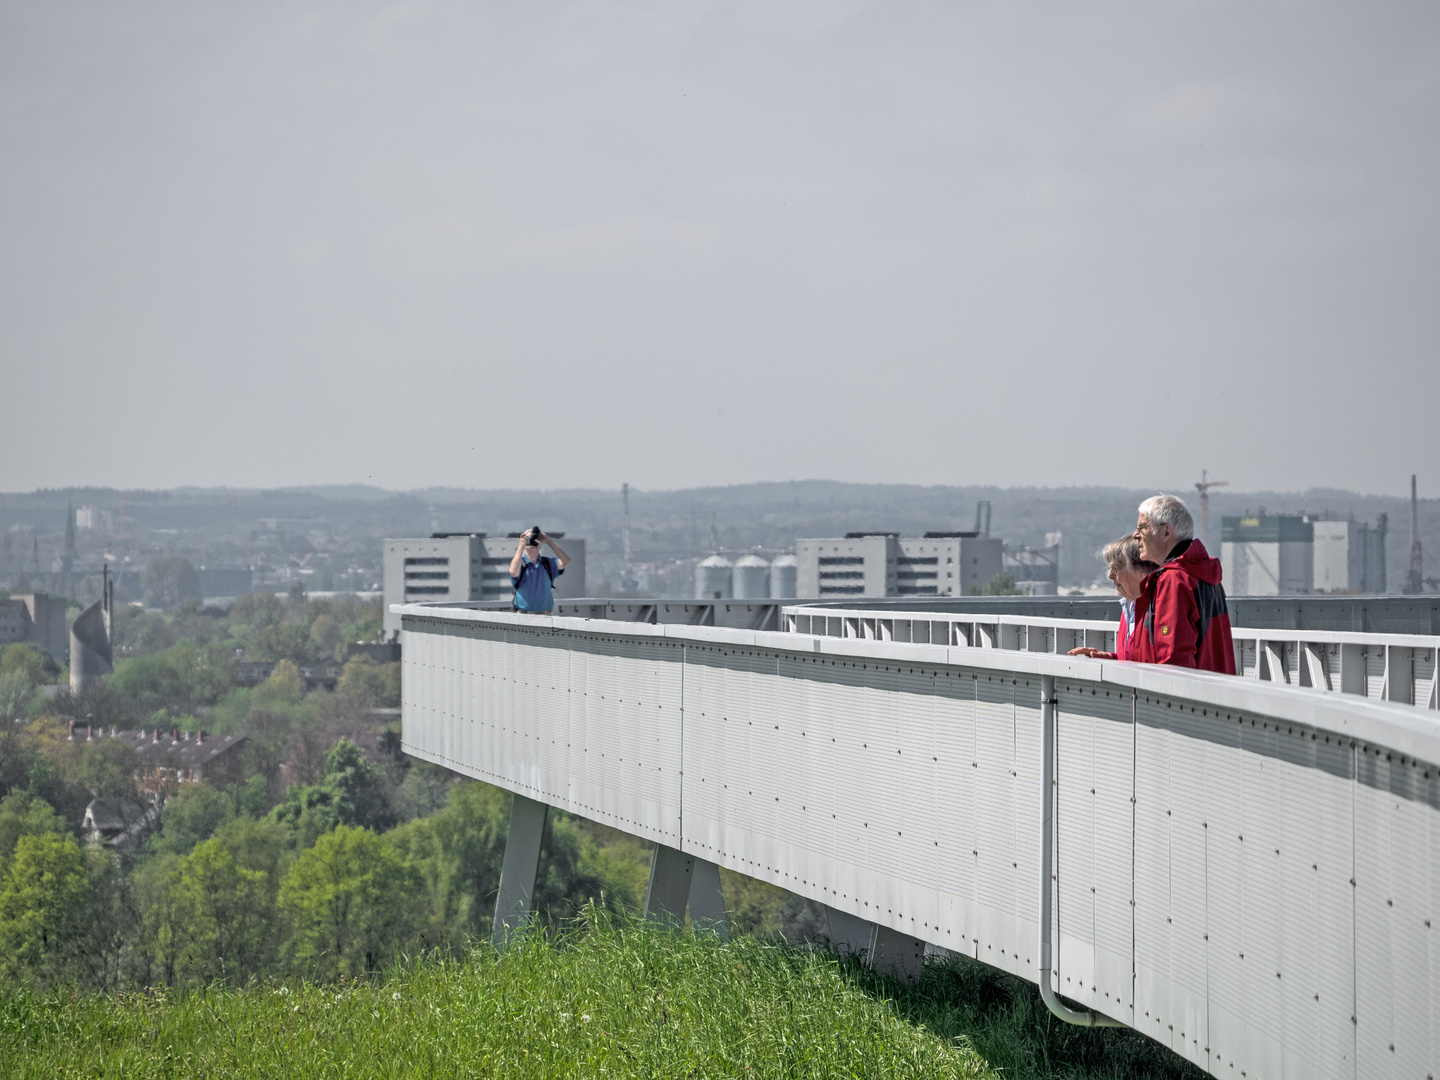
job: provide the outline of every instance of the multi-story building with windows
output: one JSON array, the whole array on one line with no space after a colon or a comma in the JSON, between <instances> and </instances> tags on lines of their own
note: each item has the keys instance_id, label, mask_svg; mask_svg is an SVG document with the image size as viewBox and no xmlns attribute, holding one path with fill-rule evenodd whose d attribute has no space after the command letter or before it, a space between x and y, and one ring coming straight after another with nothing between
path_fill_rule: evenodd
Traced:
<instances>
[{"instance_id":1,"label":"multi-story building with windows","mask_svg":"<svg viewBox=\"0 0 1440 1080\"><path fill-rule=\"evenodd\" d=\"M38 593L0 598L0 650L12 643L29 642L45 650L58 664L69 663L69 639L66 621L66 601L64 597Z\"/></svg>"},{"instance_id":2,"label":"multi-story building with windows","mask_svg":"<svg viewBox=\"0 0 1440 1080\"><path fill-rule=\"evenodd\" d=\"M851 533L842 538L797 539L797 596L804 598L841 599L848 597L924 596L957 596L982 587L1002 572L1002 541L959 532L928 532L920 537L901 537L896 533Z\"/></svg>"},{"instance_id":3,"label":"multi-story building with windows","mask_svg":"<svg viewBox=\"0 0 1440 1080\"><path fill-rule=\"evenodd\" d=\"M387 637L400 630L399 617L390 612L391 605L409 602L468 601L506 601L513 595L508 569L519 536L489 537L482 533L437 533L428 538L392 539L384 540L383 563L384 630ZM585 596L586 540L555 534L571 561L564 574L555 581L555 595L560 598Z\"/></svg>"}]
</instances>

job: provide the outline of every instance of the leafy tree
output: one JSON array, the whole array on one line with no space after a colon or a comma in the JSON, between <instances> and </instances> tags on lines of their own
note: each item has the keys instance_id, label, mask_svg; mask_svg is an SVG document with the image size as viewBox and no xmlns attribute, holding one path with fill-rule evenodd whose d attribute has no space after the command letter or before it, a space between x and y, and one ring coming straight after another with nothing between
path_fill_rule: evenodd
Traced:
<instances>
[{"instance_id":1,"label":"leafy tree","mask_svg":"<svg viewBox=\"0 0 1440 1080\"><path fill-rule=\"evenodd\" d=\"M173 892L180 856L166 853L145 859L135 868L132 883L138 918L132 944L132 961L136 981L146 986L156 979L167 986L175 983L179 962L179 954L185 943L177 925Z\"/></svg>"},{"instance_id":2,"label":"leafy tree","mask_svg":"<svg viewBox=\"0 0 1440 1080\"><path fill-rule=\"evenodd\" d=\"M394 826L396 819L382 774L350 739L342 737L335 742L327 753L325 774L322 784L333 792L337 815L342 823L383 831Z\"/></svg>"},{"instance_id":3,"label":"leafy tree","mask_svg":"<svg viewBox=\"0 0 1440 1080\"><path fill-rule=\"evenodd\" d=\"M264 777L269 788L279 795L280 770L287 753L287 743L291 734L294 722L288 713L272 709L256 708L249 711L239 729L247 738L244 749L247 759L248 771Z\"/></svg>"},{"instance_id":4,"label":"leafy tree","mask_svg":"<svg viewBox=\"0 0 1440 1080\"><path fill-rule=\"evenodd\" d=\"M228 976L241 978L262 971L269 954L276 896L266 873L240 866L220 839L211 839L198 844L192 853L177 862L171 887L171 915L180 940L177 952L177 978L205 983Z\"/></svg>"},{"instance_id":5,"label":"leafy tree","mask_svg":"<svg viewBox=\"0 0 1440 1080\"><path fill-rule=\"evenodd\" d=\"M325 613L318 616L310 626L309 637L312 648L318 656L331 656L335 655L337 645L341 642L341 625L333 614Z\"/></svg>"},{"instance_id":6,"label":"leafy tree","mask_svg":"<svg viewBox=\"0 0 1440 1080\"><path fill-rule=\"evenodd\" d=\"M377 665L366 655L358 654L346 662L337 685L337 693L346 695L367 708L378 706L394 708L400 704L400 663Z\"/></svg>"},{"instance_id":7,"label":"leafy tree","mask_svg":"<svg viewBox=\"0 0 1440 1080\"><path fill-rule=\"evenodd\" d=\"M95 742L82 745L76 779L96 798L135 796L137 788L135 776L139 765L139 759L134 747L119 738L102 738Z\"/></svg>"},{"instance_id":8,"label":"leafy tree","mask_svg":"<svg viewBox=\"0 0 1440 1080\"><path fill-rule=\"evenodd\" d=\"M487 784L469 783L452 786L447 808L429 817L410 822L385 835L419 875L425 901L422 929L428 942L461 945L468 940L488 938L506 842L512 795ZM551 809L542 841L540 865L533 903L537 918L549 924L574 915L587 900L603 898L610 905L640 900L644 874L643 851L620 852L611 860L601 856L579 821L559 811Z\"/></svg>"},{"instance_id":9,"label":"leafy tree","mask_svg":"<svg viewBox=\"0 0 1440 1080\"><path fill-rule=\"evenodd\" d=\"M305 696L305 684L296 664L287 659L281 659L275 666L269 678L255 689L252 695L252 699L256 705L262 708L298 704Z\"/></svg>"},{"instance_id":10,"label":"leafy tree","mask_svg":"<svg viewBox=\"0 0 1440 1080\"><path fill-rule=\"evenodd\" d=\"M257 629L280 621L283 617L284 605L274 593L261 591L245 594L237 598L230 609L229 616L232 623L243 624Z\"/></svg>"},{"instance_id":11,"label":"leafy tree","mask_svg":"<svg viewBox=\"0 0 1440 1080\"><path fill-rule=\"evenodd\" d=\"M291 787L285 801L271 811L270 818L288 829L297 848L308 848L320 836L341 824L384 831L397 823L384 776L351 740L342 737L333 744L326 756L324 772L318 784L296 784Z\"/></svg>"},{"instance_id":12,"label":"leafy tree","mask_svg":"<svg viewBox=\"0 0 1440 1080\"><path fill-rule=\"evenodd\" d=\"M271 820L258 820L247 817L237 817L221 828L216 835L240 866L267 874L277 886L288 856L287 837L283 828Z\"/></svg>"},{"instance_id":13,"label":"leafy tree","mask_svg":"<svg viewBox=\"0 0 1440 1080\"><path fill-rule=\"evenodd\" d=\"M148 715L162 708L178 714L193 713L197 707L211 705L231 688L233 664L229 650L220 645L207 646L186 640L150 657L122 660L110 682L112 691L129 699L132 712L138 715Z\"/></svg>"},{"instance_id":14,"label":"leafy tree","mask_svg":"<svg viewBox=\"0 0 1440 1080\"><path fill-rule=\"evenodd\" d=\"M408 914L416 884L415 875L386 840L364 829L341 825L297 858L280 886L279 905L289 927L288 954L293 967L313 978L329 978L377 971L410 937L411 923Z\"/></svg>"},{"instance_id":15,"label":"leafy tree","mask_svg":"<svg viewBox=\"0 0 1440 1080\"><path fill-rule=\"evenodd\" d=\"M24 672L29 682L34 686L39 686L52 679L59 673L59 666L48 653L35 644L27 642L11 643L0 651L0 674L18 671Z\"/></svg>"},{"instance_id":16,"label":"leafy tree","mask_svg":"<svg viewBox=\"0 0 1440 1080\"><path fill-rule=\"evenodd\" d=\"M1001 573L987 583L983 590L983 595L1004 596L1019 595L1019 591L1016 587L1015 581L1012 575L1008 573Z\"/></svg>"},{"instance_id":17,"label":"leafy tree","mask_svg":"<svg viewBox=\"0 0 1440 1080\"><path fill-rule=\"evenodd\" d=\"M285 800L270 811L269 820L283 827L292 847L302 850L312 847L320 837L334 829L340 822L333 791L322 784L311 785L297 784L291 786Z\"/></svg>"},{"instance_id":18,"label":"leafy tree","mask_svg":"<svg viewBox=\"0 0 1440 1080\"><path fill-rule=\"evenodd\" d=\"M0 970L15 981L52 985L67 981L88 981L95 943L90 909L95 898L84 853L72 838L49 834L20 836L0 890Z\"/></svg>"},{"instance_id":19,"label":"leafy tree","mask_svg":"<svg viewBox=\"0 0 1440 1080\"><path fill-rule=\"evenodd\" d=\"M153 560L143 572L141 582L145 601L148 606L164 608L178 607L187 600L201 600L201 594L198 574L189 560L178 556L169 556Z\"/></svg>"},{"instance_id":20,"label":"leafy tree","mask_svg":"<svg viewBox=\"0 0 1440 1080\"><path fill-rule=\"evenodd\" d=\"M202 784L187 784L165 804L162 819L162 832L150 838L148 848L151 852L187 855L199 844L209 839L219 829L236 816L234 798L227 793Z\"/></svg>"},{"instance_id":21,"label":"leafy tree","mask_svg":"<svg viewBox=\"0 0 1440 1080\"><path fill-rule=\"evenodd\" d=\"M0 879L3 879L6 865L22 836L67 835L70 831L66 823L49 804L25 791L16 790L0 800Z\"/></svg>"},{"instance_id":22,"label":"leafy tree","mask_svg":"<svg viewBox=\"0 0 1440 1080\"><path fill-rule=\"evenodd\" d=\"M24 670L0 671L0 722L10 721L23 715L35 692L36 684L31 681L29 675Z\"/></svg>"},{"instance_id":23,"label":"leafy tree","mask_svg":"<svg viewBox=\"0 0 1440 1080\"><path fill-rule=\"evenodd\" d=\"M247 658L259 661L290 661L297 665L311 662L315 654L309 634L303 626L291 624L272 624L253 632L246 647Z\"/></svg>"},{"instance_id":24,"label":"leafy tree","mask_svg":"<svg viewBox=\"0 0 1440 1080\"><path fill-rule=\"evenodd\" d=\"M30 773L36 758L35 749L23 731L17 730L16 725L7 723L0 726L0 799L17 790L30 790Z\"/></svg>"},{"instance_id":25,"label":"leafy tree","mask_svg":"<svg viewBox=\"0 0 1440 1080\"><path fill-rule=\"evenodd\" d=\"M244 780L229 785L225 790L227 797L231 799L236 817L246 817L257 819L265 815L271 805L268 790L267 778L260 774L251 774Z\"/></svg>"}]
</instances>

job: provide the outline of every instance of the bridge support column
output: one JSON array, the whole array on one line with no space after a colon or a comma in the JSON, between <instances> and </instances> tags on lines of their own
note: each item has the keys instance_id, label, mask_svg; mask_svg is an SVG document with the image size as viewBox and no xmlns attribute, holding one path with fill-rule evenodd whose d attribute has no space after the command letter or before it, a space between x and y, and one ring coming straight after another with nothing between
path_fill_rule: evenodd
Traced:
<instances>
[{"instance_id":1,"label":"bridge support column","mask_svg":"<svg viewBox=\"0 0 1440 1080\"><path fill-rule=\"evenodd\" d=\"M911 982L918 981L923 970L926 943L919 939L846 912L827 906L830 926L830 940L839 953L859 956L867 966L880 973Z\"/></svg>"},{"instance_id":2,"label":"bridge support column","mask_svg":"<svg viewBox=\"0 0 1440 1080\"><path fill-rule=\"evenodd\" d=\"M693 924L707 926L723 937L727 936L728 928L724 897L717 865L665 845L656 844L644 908L644 917L670 923L678 927L683 923L688 905Z\"/></svg>"},{"instance_id":3,"label":"bridge support column","mask_svg":"<svg viewBox=\"0 0 1440 1080\"><path fill-rule=\"evenodd\" d=\"M510 935L529 918L538 869L542 839L549 806L518 794L514 797L495 910L492 941L496 948L503 949Z\"/></svg>"}]
</instances>

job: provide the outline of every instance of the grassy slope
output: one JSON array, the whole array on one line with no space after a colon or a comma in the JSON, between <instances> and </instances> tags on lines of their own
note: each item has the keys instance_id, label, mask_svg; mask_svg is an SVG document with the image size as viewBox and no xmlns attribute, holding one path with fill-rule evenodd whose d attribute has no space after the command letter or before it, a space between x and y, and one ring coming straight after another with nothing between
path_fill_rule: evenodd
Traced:
<instances>
[{"instance_id":1,"label":"grassy slope","mask_svg":"<svg viewBox=\"0 0 1440 1080\"><path fill-rule=\"evenodd\" d=\"M168 998L142 995L40 1000L13 990L0 999L0 1077L276 1077L288 1079L434 1076L479 1077L1040 1077L1199 1076L1135 1033L1077 1031L1049 1021L1032 988L966 962L932 967L918 988L901 987L819 952L741 938L728 944L600 918L566 935L560 947L536 938L515 944L502 960L488 949L478 949L465 962L416 961L380 981L328 987L272 984Z\"/></svg>"}]
</instances>

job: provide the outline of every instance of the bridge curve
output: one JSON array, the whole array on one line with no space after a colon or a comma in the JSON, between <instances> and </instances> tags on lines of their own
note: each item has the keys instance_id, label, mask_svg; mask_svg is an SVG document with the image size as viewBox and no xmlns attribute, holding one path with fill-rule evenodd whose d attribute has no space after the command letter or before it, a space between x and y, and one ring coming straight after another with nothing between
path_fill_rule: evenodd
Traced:
<instances>
[{"instance_id":1,"label":"bridge curve","mask_svg":"<svg viewBox=\"0 0 1440 1080\"><path fill-rule=\"evenodd\" d=\"M1136 1028L1218 1076L1432 1077L1440 1060L1440 950L1433 936L1440 882L1440 725L1416 708L1235 678L1039 653L686 625L657 624L402 605L404 750L514 792L525 805L559 807L655 842L700 875L717 864L829 905L834 922L888 928L1037 982L1046 938L1054 943L1053 989L1092 1012ZM1054 772L1045 778L1046 738L1053 739ZM1043 822L1047 786L1053 801L1053 829ZM1040 880L1046 849L1054 863L1050 882Z\"/></svg>"}]
</instances>

